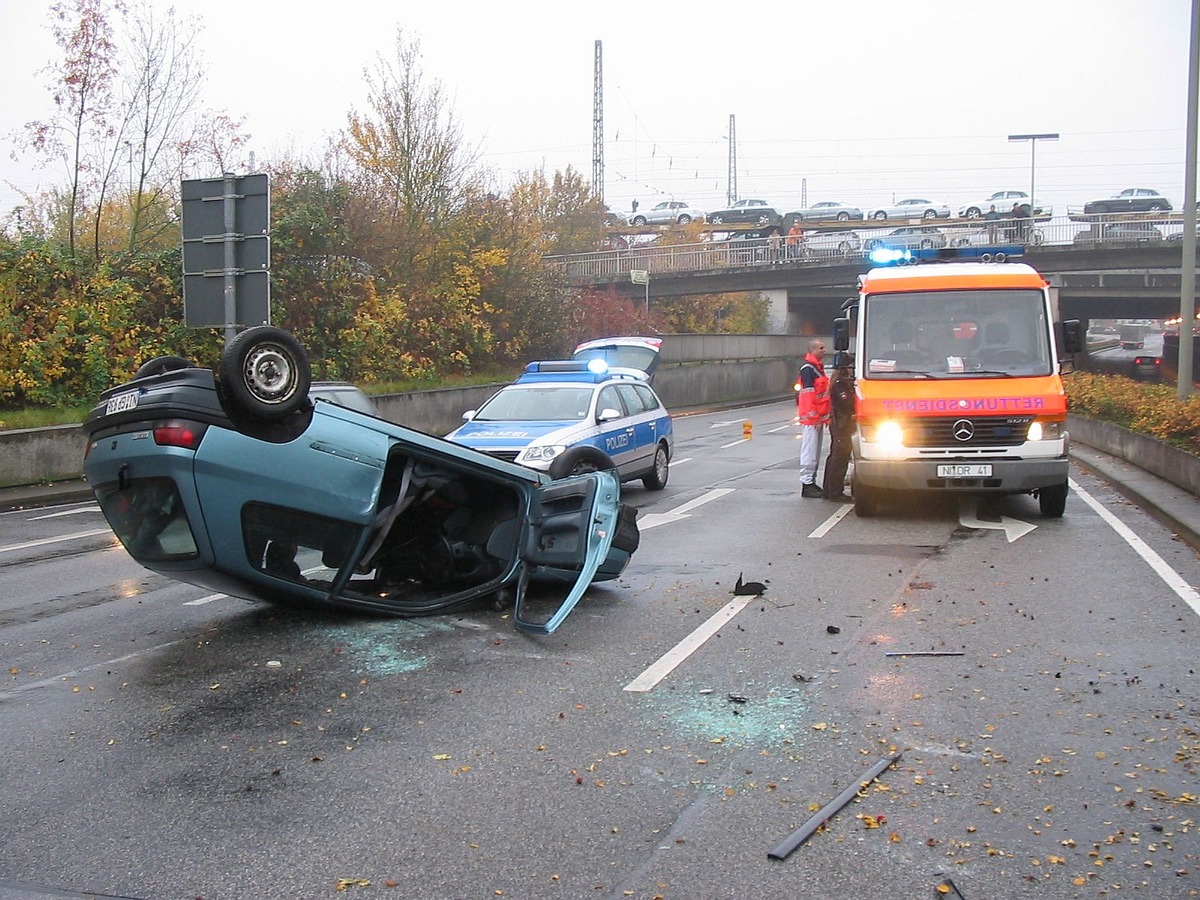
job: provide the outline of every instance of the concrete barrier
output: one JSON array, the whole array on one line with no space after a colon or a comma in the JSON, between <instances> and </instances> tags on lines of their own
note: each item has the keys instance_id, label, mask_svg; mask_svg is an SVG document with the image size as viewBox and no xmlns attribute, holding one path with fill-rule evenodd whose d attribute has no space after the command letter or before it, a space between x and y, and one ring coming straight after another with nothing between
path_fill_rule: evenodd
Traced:
<instances>
[{"instance_id":1,"label":"concrete barrier","mask_svg":"<svg viewBox=\"0 0 1200 900\"><path fill-rule=\"evenodd\" d=\"M800 359L788 358L677 363L662 365L655 377L655 387L667 408L676 413L699 407L774 399L793 395L792 384ZM42 428L0 432L0 487L43 484L80 478L87 438L77 424ZM437 389L374 397L383 418L426 433L444 435L462 423L462 413L479 406L503 385L497 383L459 388Z\"/></svg>"}]
</instances>

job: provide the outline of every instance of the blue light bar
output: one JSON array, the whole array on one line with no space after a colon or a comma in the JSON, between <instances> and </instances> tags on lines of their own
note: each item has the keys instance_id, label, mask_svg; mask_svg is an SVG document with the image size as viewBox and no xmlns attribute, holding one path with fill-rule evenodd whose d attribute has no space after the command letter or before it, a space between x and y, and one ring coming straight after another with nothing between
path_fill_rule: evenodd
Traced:
<instances>
[{"instance_id":1,"label":"blue light bar","mask_svg":"<svg viewBox=\"0 0 1200 900\"><path fill-rule=\"evenodd\" d=\"M993 246L974 246L914 249L900 249L885 247L877 247L868 254L869 261L876 266L892 266L914 264L921 262L936 261L973 260L983 262L1000 262L1023 255L1024 247L1020 245L995 245Z\"/></svg>"}]
</instances>

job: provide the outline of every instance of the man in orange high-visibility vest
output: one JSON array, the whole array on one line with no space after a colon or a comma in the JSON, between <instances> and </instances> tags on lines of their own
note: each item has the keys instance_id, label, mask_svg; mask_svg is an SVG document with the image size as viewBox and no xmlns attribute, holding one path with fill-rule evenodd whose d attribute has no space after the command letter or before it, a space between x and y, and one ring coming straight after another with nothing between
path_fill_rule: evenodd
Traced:
<instances>
[{"instance_id":1,"label":"man in orange high-visibility vest","mask_svg":"<svg viewBox=\"0 0 1200 900\"><path fill-rule=\"evenodd\" d=\"M801 496L805 498L819 498L823 496L822 490L816 483L816 475L825 425L829 422L830 408L829 379L825 372L822 360L825 354L824 340L814 339L809 341L809 349L796 380L795 388L798 393L798 419L801 429L800 466Z\"/></svg>"}]
</instances>

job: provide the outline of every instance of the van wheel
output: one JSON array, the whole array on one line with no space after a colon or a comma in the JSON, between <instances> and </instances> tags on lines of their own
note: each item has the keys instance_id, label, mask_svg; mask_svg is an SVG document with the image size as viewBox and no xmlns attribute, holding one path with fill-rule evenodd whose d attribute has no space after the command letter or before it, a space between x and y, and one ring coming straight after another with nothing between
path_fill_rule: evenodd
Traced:
<instances>
[{"instance_id":1,"label":"van wheel","mask_svg":"<svg viewBox=\"0 0 1200 900\"><path fill-rule=\"evenodd\" d=\"M669 476L669 455L666 444L660 442L655 450L654 466L650 473L643 477L643 484L647 490L656 491L664 489L667 484Z\"/></svg>"},{"instance_id":2,"label":"van wheel","mask_svg":"<svg viewBox=\"0 0 1200 900\"><path fill-rule=\"evenodd\" d=\"M854 502L854 508L856 516L862 518L869 518L878 514L880 505L880 493L875 489L867 487L855 479L852 483L851 490Z\"/></svg>"},{"instance_id":3,"label":"van wheel","mask_svg":"<svg viewBox=\"0 0 1200 900\"><path fill-rule=\"evenodd\" d=\"M228 344L221 357L219 369L221 384L231 400L241 411L263 419L282 419L297 411L306 403L311 381L311 370L306 351L297 339L287 331L270 325L251 327L240 333Z\"/></svg>"},{"instance_id":4,"label":"van wheel","mask_svg":"<svg viewBox=\"0 0 1200 900\"><path fill-rule=\"evenodd\" d=\"M1068 484L1065 480L1063 483L1041 488L1037 491L1040 510L1043 516L1050 518L1060 518L1064 515L1066 502L1068 494Z\"/></svg>"},{"instance_id":5,"label":"van wheel","mask_svg":"<svg viewBox=\"0 0 1200 900\"><path fill-rule=\"evenodd\" d=\"M588 473L614 469L615 465L610 457L594 447L576 447L566 452L553 461L549 469L549 474L551 478L556 480Z\"/></svg>"}]
</instances>

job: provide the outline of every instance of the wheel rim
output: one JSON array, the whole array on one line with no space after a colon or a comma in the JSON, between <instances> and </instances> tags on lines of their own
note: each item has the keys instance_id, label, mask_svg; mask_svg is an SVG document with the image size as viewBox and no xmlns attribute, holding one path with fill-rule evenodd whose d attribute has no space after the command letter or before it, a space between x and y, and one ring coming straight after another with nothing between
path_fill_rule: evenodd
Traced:
<instances>
[{"instance_id":1,"label":"wheel rim","mask_svg":"<svg viewBox=\"0 0 1200 900\"><path fill-rule=\"evenodd\" d=\"M660 446L655 457L655 475L657 480L661 483L667 480L669 462L666 451Z\"/></svg>"},{"instance_id":2,"label":"wheel rim","mask_svg":"<svg viewBox=\"0 0 1200 900\"><path fill-rule=\"evenodd\" d=\"M851 249L850 243L844 241L839 244L839 250L842 255L848 255Z\"/></svg>"},{"instance_id":3,"label":"wheel rim","mask_svg":"<svg viewBox=\"0 0 1200 900\"><path fill-rule=\"evenodd\" d=\"M243 380L248 390L258 399L265 403L276 404L286 400L294 390L297 376L293 361L288 353L276 344L264 344L257 347L247 356L243 370Z\"/></svg>"},{"instance_id":4,"label":"wheel rim","mask_svg":"<svg viewBox=\"0 0 1200 900\"><path fill-rule=\"evenodd\" d=\"M588 460L579 460L573 467L570 473L571 477L601 471L595 463Z\"/></svg>"},{"instance_id":5,"label":"wheel rim","mask_svg":"<svg viewBox=\"0 0 1200 900\"><path fill-rule=\"evenodd\" d=\"M932 240L928 239L923 239L920 244L921 249L932 249L933 245Z\"/></svg>"},{"instance_id":6,"label":"wheel rim","mask_svg":"<svg viewBox=\"0 0 1200 900\"><path fill-rule=\"evenodd\" d=\"M684 215L679 217L678 223L684 225L689 224L692 220L690 216Z\"/></svg>"},{"instance_id":7,"label":"wheel rim","mask_svg":"<svg viewBox=\"0 0 1200 900\"><path fill-rule=\"evenodd\" d=\"M874 217L877 220L886 220L887 216L886 212L882 211L877 211Z\"/></svg>"},{"instance_id":8,"label":"wheel rim","mask_svg":"<svg viewBox=\"0 0 1200 900\"><path fill-rule=\"evenodd\" d=\"M839 221L847 221L849 218L849 214L844 212L839 213L837 217Z\"/></svg>"},{"instance_id":9,"label":"wheel rim","mask_svg":"<svg viewBox=\"0 0 1200 900\"><path fill-rule=\"evenodd\" d=\"M936 214L935 210L927 210L924 215L924 219L931 219L935 218Z\"/></svg>"}]
</instances>

